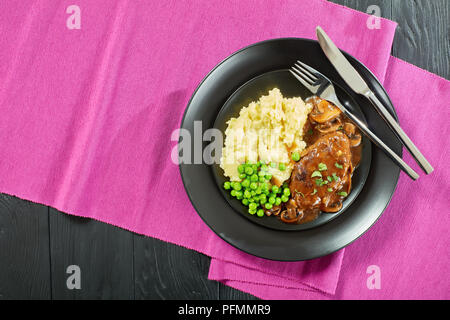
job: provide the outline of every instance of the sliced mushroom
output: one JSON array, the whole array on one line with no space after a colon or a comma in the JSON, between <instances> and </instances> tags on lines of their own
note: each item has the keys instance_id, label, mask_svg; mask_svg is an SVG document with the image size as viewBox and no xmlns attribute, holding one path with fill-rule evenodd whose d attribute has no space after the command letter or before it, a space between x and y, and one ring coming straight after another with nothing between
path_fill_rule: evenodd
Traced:
<instances>
[{"instance_id":1,"label":"sliced mushroom","mask_svg":"<svg viewBox=\"0 0 450 320\"><path fill-rule=\"evenodd\" d=\"M332 120L340 115L341 112L340 109L332 104L325 100L321 100L317 105L316 103L316 108L311 112L310 117L313 120L318 123L324 123L328 121Z\"/></svg>"},{"instance_id":2,"label":"sliced mushroom","mask_svg":"<svg viewBox=\"0 0 450 320\"><path fill-rule=\"evenodd\" d=\"M273 216L278 216L281 211L281 206L274 206L270 209L265 209L265 214L268 216L275 215Z\"/></svg>"},{"instance_id":3,"label":"sliced mushroom","mask_svg":"<svg viewBox=\"0 0 450 320\"><path fill-rule=\"evenodd\" d=\"M343 204L341 201L340 201L333 204L327 206L323 206L321 209L323 212L334 213L338 211L342 208Z\"/></svg>"},{"instance_id":4,"label":"sliced mushroom","mask_svg":"<svg viewBox=\"0 0 450 320\"><path fill-rule=\"evenodd\" d=\"M280 217L281 220L286 223L295 223L303 217L303 212L298 210L299 209L295 208L290 207L292 208L287 208L287 209L281 212Z\"/></svg>"},{"instance_id":5,"label":"sliced mushroom","mask_svg":"<svg viewBox=\"0 0 450 320\"><path fill-rule=\"evenodd\" d=\"M349 136L354 135L356 130L355 124L354 126L352 123L348 122L345 122L343 128L345 133Z\"/></svg>"},{"instance_id":6,"label":"sliced mushroom","mask_svg":"<svg viewBox=\"0 0 450 320\"><path fill-rule=\"evenodd\" d=\"M360 145L362 139L361 135L356 133L356 126L349 122L346 122L343 127L345 132L349 138L351 148L352 147L356 147Z\"/></svg>"},{"instance_id":7,"label":"sliced mushroom","mask_svg":"<svg viewBox=\"0 0 450 320\"><path fill-rule=\"evenodd\" d=\"M320 132L324 134L329 133L335 131L337 131L341 125L342 124L340 119L338 118L336 118L331 121L329 121L323 124L316 126L316 129Z\"/></svg>"}]
</instances>

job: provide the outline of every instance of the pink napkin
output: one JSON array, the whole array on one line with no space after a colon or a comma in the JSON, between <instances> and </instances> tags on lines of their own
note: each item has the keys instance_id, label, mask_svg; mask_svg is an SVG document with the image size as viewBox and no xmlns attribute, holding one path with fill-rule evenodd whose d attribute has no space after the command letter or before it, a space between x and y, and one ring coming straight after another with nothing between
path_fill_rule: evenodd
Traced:
<instances>
[{"instance_id":1,"label":"pink napkin","mask_svg":"<svg viewBox=\"0 0 450 320\"><path fill-rule=\"evenodd\" d=\"M428 183L422 190L403 177L395 196L410 199L408 211L398 213L392 205L370 233L350 247L351 260L344 256L344 250L314 261L293 263L272 262L250 256L228 245L214 234L195 213L184 191L177 166L171 162L170 153L174 145L170 138L173 131L178 128L187 102L198 84L211 68L231 53L254 42L271 38L292 36L314 38L315 25L321 25L341 48L351 53L367 65L382 82L387 74L397 76L394 67L388 70L389 55L396 24L384 19L380 30L366 28L367 15L324 1L151 1L95 1L79 0L80 29L68 29L67 20L73 19L69 1L0 2L0 23L3 32L0 41L0 68L0 191L54 207L66 213L91 218L202 252L212 257L210 277L264 298L311 297L353 295L354 277L366 277L365 271L354 267L369 263L380 264L392 261L392 252L407 260L412 251L391 251L392 247L406 247L394 237L408 237L422 264L439 252L445 262L448 258L439 245L430 246L431 239L445 243L447 234L431 228L434 219L420 219L416 212L426 213L427 217L439 214L439 222L447 217L436 208L445 209L446 200L424 204L436 188L429 183L439 178L439 188L447 186L444 173L439 173L438 164L445 159L443 151L425 143L432 134L428 128L445 127L444 107L430 119L418 122L420 115L413 117L406 111L424 105L410 99L402 108L402 98L421 94L427 83L410 81L407 92L389 77L386 81L405 127L438 170L433 176L425 177L419 183ZM395 227L381 238L370 239L383 225ZM433 91L432 97L446 98L448 83L444 82L440 92ZM433 261L433 270L445 270L446 266ZM400 271L390 270L394 284ZM439 284L433 294L443 294L443 285ZM386 219L395 213L396 222ZM436 237L423 237L425 231ZM445 222L436 228L446 228Z\"/></svg>"}]
</instances>

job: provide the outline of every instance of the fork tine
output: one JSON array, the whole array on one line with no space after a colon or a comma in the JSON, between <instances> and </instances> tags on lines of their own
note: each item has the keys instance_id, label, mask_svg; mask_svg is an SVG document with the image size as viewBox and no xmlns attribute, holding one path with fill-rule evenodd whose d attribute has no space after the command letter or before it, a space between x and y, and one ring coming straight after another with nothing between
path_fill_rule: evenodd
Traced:
<instances>
[{"instance_id":1,"label":"fork tine","mask_svg":"<svg viewBox=\"0 0 450 320\"><path fill-rule=\"evenodd\" d=\"M300 77L310 85L313 86L315 81L311 80L306 74L299 69L294 66L291 69Z\"/></svg>"},{"instance_id":2,"label":"fork tine","mask_svg":"<svg viewBox=\"0 0 450 320\"><path fill-rule=\"evenodd\" d=\"M319 72L313 68L306 64L298 60L296 61L304 68L308 71L317 79L317 75Z\"/></svg>"},{"instance_id":3,"label":"fork tine","mask_svg":"<svg viewBox=\"0 0 450 320\"><path fill-rule=\"evenodd\" d=\"M295 64L296 67L301 70L302 73L310 79L311 79L312 82L314 82L318 80L316 76L310 72L305 68L298 64Z\"/></svg>"},{"instance_id":4,"label":"fork tine","mask_svg":"<svg viewBox=\"0 0 450 320\"><path fill-rule=\"evenodd\" d=\"M304 78L308 80L312 84L317 81L317 79L312 77L307 70L306 70L299 65L295 64L292 68L293 68Z\"/></svg>"},{"instance_id":5,"label":"fork tine","mask_svg":"<svg viewBox=\"0 0 450 320\"><path fill-rule=\"evenodd\" d=\"M314 81L309 77L301 70L298 67L294 66L290 69L293 69L297 74L298 75L306 81L311 85L313 85L315 81Z\"/></svg>"},{"instance_id":6,"label":"fork tine","mask_svg":"<svg viewBox=\"0 0 450 320\"><path fill-rule=\"evenodd\" d=\"M313 93L314 93L314 91L312 85L301 77L295 72L290 69L289 68L289 72L303 84L307 89ZM296 71L297 71L294 67L292 68Z\"/></svg>"}]
</instances>

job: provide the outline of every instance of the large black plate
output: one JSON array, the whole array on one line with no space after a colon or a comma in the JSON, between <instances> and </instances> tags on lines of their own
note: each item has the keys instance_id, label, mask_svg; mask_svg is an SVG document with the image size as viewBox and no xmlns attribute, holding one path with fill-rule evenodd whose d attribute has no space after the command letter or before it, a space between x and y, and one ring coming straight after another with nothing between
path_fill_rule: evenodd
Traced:
<instances>
[{"instance_id":1,"label":"large black plate","mask_svg":"<svg viewBox=\"0 0 450 320\"><path fill-rule=\"evenodd\" d=\"M180 171L187 194L199 215L214 232L230 244L248 253L261 257L274 260L293 261L312 259L329 254L346 246L367 231L380 216L388 204L396 187L400 171L379 149L373 148L370 169L367 179L358 196L346 209L345 214L341 214L326 223L311 229L287 232L264 227L251 221L234 210L227 201L218 187L210 166L203 164L180 164ZM264 41L247 47L233 54L218 65L208 74L195 91L189 102L180 127L187 130L194 136L194 121L202 121L202 132L212 128L222 106L237 89L250 80L267 72L285 69L293 65L296 60L301 60L324 74L340 87L360 106L371 129L396 152L401 156L401 145L382 120L365 99L352 92L341 79L323 53L316 41L296 38L286 38ZM396 117L395 111L384 89L371 72L361 63L350 55L344 53L352 65L356 68L392 114ZM194 138L190 142L194 151Z\"/></svg>"}]
</instances>

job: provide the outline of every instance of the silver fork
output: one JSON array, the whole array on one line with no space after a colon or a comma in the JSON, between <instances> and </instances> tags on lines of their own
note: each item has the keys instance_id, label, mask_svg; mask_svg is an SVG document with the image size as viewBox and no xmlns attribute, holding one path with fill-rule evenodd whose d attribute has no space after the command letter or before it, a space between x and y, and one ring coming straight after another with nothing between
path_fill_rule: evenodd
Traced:
<instances>
[{"instance_id":1,"label":"silver fork","mask_svg":"<svg viewBox=\"0 0 450 320\"><path fill-rule=\"evenodd\" d=\"M414 180L418 179L419 175L382 141L360 120L346 108L342 104L337 97L334 87L330 80L322 74L313 68L299 61L298 60L294 67L289 70L293 75L297 79L310 91L321 98L330 102L337 106L345 116L352 120L355 125L376 145L386 153L408 176Z\"/></svg>"}]
</instances>

